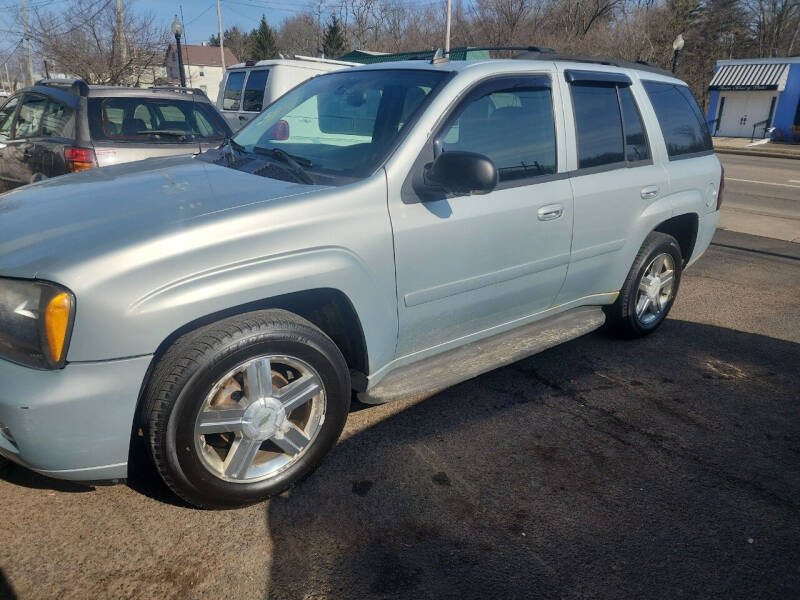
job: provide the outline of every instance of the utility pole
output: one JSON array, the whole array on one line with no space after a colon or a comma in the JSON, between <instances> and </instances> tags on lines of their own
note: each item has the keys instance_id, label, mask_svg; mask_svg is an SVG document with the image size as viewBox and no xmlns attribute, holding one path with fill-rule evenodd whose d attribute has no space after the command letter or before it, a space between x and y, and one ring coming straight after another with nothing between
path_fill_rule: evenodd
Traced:
<instances>
[{"instance_id":1,"label":"utility pole","mask_svg":"<svg viewBox=\"0 0 800 600\"><path fill-rule=\"evenodd\" d=\"M223 71L226 69L224 49L223 32L221 12L221 7L220 0L217 0L217 7L218 29L219 42L221 59L221 63Z\"/></svg>"},{"instance_id":2,"label":"utility pole","mask_svg":"<svg viewBox=\"0 0 800 600\"><path fill-rule=\"evenodd\" d=\"M21 10L24 28L24 37L26 45L27 57L27 73L25 79L26 85L32 85L34 81L34 76L32 55L30 41L30 36L28 24L27 14L25 6L25 0L21 0Z\"/></svg>"},{"instance_id":3,"label":"utility pole","mask_svg":"<svg viewBox=\"0 0 800 600\"><path fill-rule=\"evenodd\" d=\"M452 0L447 0L446 17L445 49L444 50L445 56L449 56L450 50L450 43L451 21L452 4Z\"/></svg>"}]
</instances>

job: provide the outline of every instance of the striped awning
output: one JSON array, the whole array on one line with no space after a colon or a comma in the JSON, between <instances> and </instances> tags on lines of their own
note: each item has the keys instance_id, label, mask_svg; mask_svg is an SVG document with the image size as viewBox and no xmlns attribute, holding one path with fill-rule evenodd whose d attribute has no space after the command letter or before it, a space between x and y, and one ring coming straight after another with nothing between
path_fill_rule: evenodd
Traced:
<instances>
[{"instance_id":1,"label":"striped awning","mask_svg":"<svg viewBox=\"0 0 800 600\"><path fill-rule=\"evenodd\" d=\"M741 64L723 65L717 70L709 86L709 90L774 90L783 91L785 87L789 69L789 63L774 63L772 64Z\"/></svg>"}]
</instances>

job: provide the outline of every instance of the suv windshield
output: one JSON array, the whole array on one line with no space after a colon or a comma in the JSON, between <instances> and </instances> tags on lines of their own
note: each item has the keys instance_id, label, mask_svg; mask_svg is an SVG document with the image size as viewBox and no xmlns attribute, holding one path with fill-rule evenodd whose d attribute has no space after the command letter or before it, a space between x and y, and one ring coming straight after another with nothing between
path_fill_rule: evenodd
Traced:
<instances>
[{"instance_id":1,"label":"suv windshield","mask_svg":"<svg viewBox=\"0 0 800 600\"><path fill-rule=\"evenodd\" d=\"M404 127L414 116L425 99L444 78L445 73L431 70L388 70L341 71L317 77L299 86L277 100L233 138L237 144L248 152L260 154L282 152L312 171L352 177L367 177L383 160L395 143Z\"/></svg>"},{"instance_id":2,"label":"suv windshield","mask_svg":"<svg viewBox=\"0 0 800 600\"><path fill-rule=\"evenodd\" d=\"M89 124L93 140L98 141L153 143L173 143L223 140L226 136L227 128L220 117L211 106L204 102L195 102L183 99L132 97L89 98Z\"/></svg>"}]
</instances>

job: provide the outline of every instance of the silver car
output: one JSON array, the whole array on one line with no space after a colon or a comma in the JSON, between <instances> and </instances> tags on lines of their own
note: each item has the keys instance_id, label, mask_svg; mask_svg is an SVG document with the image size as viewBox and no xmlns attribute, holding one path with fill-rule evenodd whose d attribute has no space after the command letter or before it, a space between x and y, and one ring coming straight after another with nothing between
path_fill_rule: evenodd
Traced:
<instances>
[{"instance_id":1,"label":"silver car","mask_svg":"<svg viewBox=\"0 0 800 600\"><path fill-rule=\"evenodd\" d=\"M88 85L80 79L39 80L34 86L21 90L0 105L0 191L72 172L160 156L195 153L217 146L232 133L224 119L201 90L178 88L151 88L147 89Z\"/></svg>"},{"instance_id":2,"label":"silver car","mask_svg":"<svg viewBox=\"0 0 800 600\"><path fill-rule=\"evenodd\" d=\"M686 85L671 74L642 64L601 63L531 51L515 59L472 62L414 61L358 67L321 75L300 85L272 104L223 147L199 155L147 160L38 183L0 197L0 455L47 475L74 480L124 479L131 451L144 446L163 481L188 502L202 507L229 507L255 502L282 491L310 473L334 445L347 419L352 393L371 403L426 395L605 325L623 338L649 335L664 322L678 291L682 272L707 250L719 218L723 177L700 110Z\"/></svg>"}]
</instances>

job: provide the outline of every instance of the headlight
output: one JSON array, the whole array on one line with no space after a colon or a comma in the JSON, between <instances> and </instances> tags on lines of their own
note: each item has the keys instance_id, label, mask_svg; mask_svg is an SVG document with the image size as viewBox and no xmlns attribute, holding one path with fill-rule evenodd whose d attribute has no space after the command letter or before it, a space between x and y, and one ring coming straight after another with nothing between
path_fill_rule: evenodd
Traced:
<instances>
[{"instance_id":1,"label":"headlight","mask_svg":"<svg viewBox=\"0 0 800 600\"><path fill-rule=\"evenodd\" d=\"M21 364L41 369L58 369L64 366L75 313L75 300L73 294L65 288L49 282L41 281L0 278L0 356Z\"/></svg>"}]
</instances>

